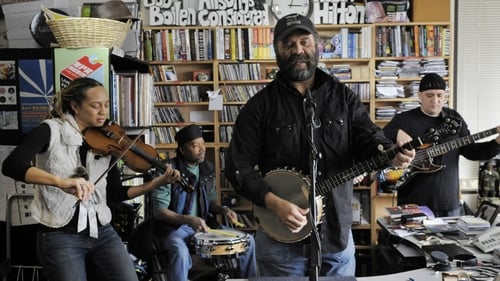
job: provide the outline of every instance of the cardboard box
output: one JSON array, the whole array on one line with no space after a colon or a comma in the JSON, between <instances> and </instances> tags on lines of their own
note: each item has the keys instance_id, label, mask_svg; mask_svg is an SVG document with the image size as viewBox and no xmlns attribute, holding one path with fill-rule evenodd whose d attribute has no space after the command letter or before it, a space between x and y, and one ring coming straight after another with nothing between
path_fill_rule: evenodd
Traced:
<instances>
[{"instance_id":1,"label":"cardboard box","mask_svg":"<svg viewBox=\"0 0 500 281\"><path fill-rule=\"evenodd\" d=\"M29 33L31 23L33 18L38 12L39 11L33 11L29 12L23 13L18 13L7 15L5 15L5 27L7 31L12 30L20 29L24 29L28 31Z\"/></svg>"},{"instance_id":2,"label":"cardboard box","mask_svg":"<svg viewBox=\"0 0 500 281\"><path fill-rule=\"evenodd\" d=\"M413 13L412 22L424 22L433 21L446 22L450 21L451 7L451 0L413 0Z\"/></svg>"},{"instance_id":3,"label":"cardboard box","mask_svg":"<svg viewBox=\"0 0 500 281\"><path fill-rule=\"evenodd\" d=\"M10 42L10 40L29 39L34 40L31 33L29 29L25 29L19 28L17 29L7 30L6 35L7 33L7 38Z\"/></svg>"},{"instance_id":4,"label":"cardboard box","mask_svg":"<svg viewBox=\"0 0 500 281\"><path fill-rule=\"evenodd\" d=\"M13 14L31 12L35 11L36 12L40 11L41 7L41 1L32 1L28 2L22 2L2 5L1 7L3 11L4 15L9 15Z\"/></svg>"}]
</instances>

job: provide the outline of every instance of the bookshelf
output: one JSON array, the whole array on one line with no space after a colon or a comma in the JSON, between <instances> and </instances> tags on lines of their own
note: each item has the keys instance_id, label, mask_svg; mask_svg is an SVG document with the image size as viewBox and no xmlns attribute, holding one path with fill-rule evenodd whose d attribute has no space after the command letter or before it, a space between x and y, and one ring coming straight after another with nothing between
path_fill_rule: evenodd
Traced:
<instances>
[{"instance_id":1,"label":"bookshelf","mask_svg":"<svg viewBox=\"0 0 500 281\"><path fill-rule=\"evenodd\" d=\"M246 215L252 222L252 203L237 194L224 177L224 154L229 144L232 126L240 109L250 97L272 80L277 67L272 47L272 26L230 26L226 27L176 26L145 26L144 30L151 50L144 50L146 57L150 58L150 68L155 78L155 92L153 126L155 147L173 156L176 145L173 138L177 129L193 122L202 125L207 143L207 159L215 163L221 204L233 207L238 213ZM411 76L379 77L376 70L388 61L398 69L410 62L416 63L420 67L429 60L442 62L450 72L446 79L449 85L448 105L453 107L453 72L452 26L449 22L411 22L405 23L344 24L340 25L316 25L320 38L320 66L324 71L332 72L358 94L368 110L373 121L382 128L391 118L377 116L377 108L390 108L395 111L403 104L415 102L416 98L408 93L412 83L420 81L418 74ZM378 193L374 175L369 175L361 184L354 187L354 193L360 204L361 219L352 226L358 249L371 249L376 245L378 228L375 220L387 204L394 200L390 197ZM399 85L387 91L393 92L402 89L403 95L390 97L378 95L380 84L386 87L389 81ZM161 79L161 71L164 65L174 66L177 81ZM427 41L413 33L429 36L430 26L434 32L434 52L430 54ZM177 51L173 52L175 38L185 38L185 43L178 43ZM416 39L420 47L427 46L427 56L415 46ZM201 82L196 75L200 71L207 74ZM255 231L255 222L242 230ZM176 117L172 119L161 118L162 114ZM222 100L217 105L217 97ZM209 47L205 42L212 42Z\"/></svg>"},{"instance_id":2,"label":"bookshelf","mask_svg":"<svg viewBox=\"0 0 500 281\"><path fill-rule=\"evenodd\" d=\"M370 93L374 93L370 100L370 117L381 127L388 123L396 111L409 109L417 105L418 101L416 96L418 89L419 73L435 72L442 73L448 85L448 91L447 102L449 107L453 107L453 73L449 73L453 68L452 27L449 22L420 22L418 23L378 23L373 25L374 39L373 65L376 69L372 77L370 85ZM395 79L394 72L399 73Z\"/></svg>"}]
</instances>

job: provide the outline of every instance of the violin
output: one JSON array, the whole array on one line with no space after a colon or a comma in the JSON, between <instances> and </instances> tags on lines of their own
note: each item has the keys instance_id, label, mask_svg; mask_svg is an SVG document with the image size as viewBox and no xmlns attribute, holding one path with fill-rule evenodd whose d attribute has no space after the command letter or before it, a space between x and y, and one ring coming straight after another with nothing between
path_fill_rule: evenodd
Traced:
<instances>
[{"instance_id":1,"label":"violin","mask_svg":"<svg viewBox=\"0 0 500 281\"><path fill-rule=\"evenodd\" d=\"M126 166L136 172L145 173L154 166L163 173L166 171L166 164L158 159L158 155L155 149L151 146L145 143L137 137L133 140L126 136L125 130L115 122L107 120L102 127L89 127L84 130L82 134L85 141L91 148L94 153L102 155L111 155L123 160ZM194 189L183 177L178 181L185 190L193 191Z\"/></svg>"}]
</instances>

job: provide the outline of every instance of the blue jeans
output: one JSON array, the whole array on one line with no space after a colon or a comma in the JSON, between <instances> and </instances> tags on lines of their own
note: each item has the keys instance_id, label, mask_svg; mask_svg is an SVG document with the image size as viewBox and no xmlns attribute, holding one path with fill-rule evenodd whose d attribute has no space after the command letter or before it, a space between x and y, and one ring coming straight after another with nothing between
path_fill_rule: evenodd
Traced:
<instances>
[{"instance_id":1,"label":"blue jeans","mask_svg":"<svg viewBox=\"0 0 500 281\"><path fill-rule=\"evenodd\" d=\"M274 240L265 234L262 230L258 229L256 233L256 246L257 262L259 270L261 276L306 276L309 270L309 257L304 255L304 244L300 243L282 243ZM355 250L353 238L351 233L346 249L340 252L332 253L325 251L325 245L322 245L320 276L354 276L356 264L355 257ZM321 244L325 244L323 240Z\"/></svg>"},{"instance_id":2,"label":"blue jeans","mask_svg":"<svg viewBox=\"0 0 500 281\"><path fill-rule=\"evenodd\" d=\"M167 253L168 260L167 271L167 280L188 280L188 272L192 265L191 255L189 247L192 237L195 233L192 228L187 225L183 225L174 231L173 231L167 236L158 238L161 242L162 249ZM245 278L256 276L255 244L254 240L252 235L249 235L248 248L246 252L238 256L240 273L240 277Z\"/></svg>"},{"instance_id":3,"label":"blue jeans","mask_svg":"<svg viewBox=\"0 0 500 281\"><path fill-rule=\"evenodd\" d=\"M86 261L92 264L96 272L107 280L125 281L138 281L137 275L131 258L116 231L109 224L98 228L98 239L91 238L86 234L72 234L62 231L42 232L38 232L37 239L37 251L40 262L50 281L87 281Z\"/></svg>"}]
</instances>

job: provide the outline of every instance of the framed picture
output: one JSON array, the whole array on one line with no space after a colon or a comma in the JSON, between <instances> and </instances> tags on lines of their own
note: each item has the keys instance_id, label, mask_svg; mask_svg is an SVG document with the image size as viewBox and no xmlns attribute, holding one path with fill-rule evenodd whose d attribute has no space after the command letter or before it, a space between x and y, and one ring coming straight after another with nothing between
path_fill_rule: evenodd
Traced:
<instances>
[{"instance_id":1,"label":"framed picture","mask_svg":"<svg viewBox=\"0 0 500 281\"><path fill-rule=\"evenodd\" d=\"M500 159L491 159L487 161L481 161L479 164L479 172L478 176L479 180L478 182L479 184L478 189L480 197L499 197L500 195L499 189L500 181Z\"/></svg>"},{"instance_id":2,"label":"framed picture","mask_svg":"<svg viewBox=\"0 0 500 281\"><path fill-rule=\"evenodd\" d=\"M477 210L475 216L483 219L489 221L492 226L497 217L499 210L499 205L492 203L488 201L483 201Z\"/></svg>"},{"instance_id":3,"label":"framed picture","mask_svg":"<svg viewBox=\"0 0 500 281\"><path fill-rule=\"evenodd\" d=\"M202 70L198 71L194 71L193 74L193 80L196 81L208 81L212 79L211 75L211 71L209 70Z\"/></svg>"}]
</instances>

